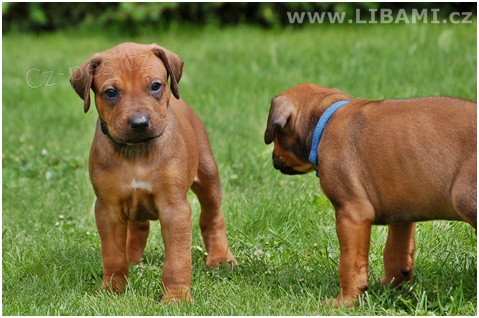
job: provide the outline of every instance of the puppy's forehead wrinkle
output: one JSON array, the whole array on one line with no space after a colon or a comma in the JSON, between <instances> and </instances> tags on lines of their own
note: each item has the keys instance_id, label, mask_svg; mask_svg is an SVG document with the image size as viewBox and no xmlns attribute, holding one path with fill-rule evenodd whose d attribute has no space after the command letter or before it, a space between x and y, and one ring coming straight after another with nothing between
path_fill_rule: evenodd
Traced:
<instances>
[{"instance_id":1,"label":"puppy's forehead wrinkle","mask_svg":"<svg viewBox=\"0 0 479 318\"><path fill-rule=\"evenodd\" d=\"M153 50L149 47L142 47L136 48L135 49L123 50L119 50L111 49L97 54L101 55L101 59L103 64L108 65L109 68L116 68L121 69L125 71L147 71L158 66L163 64L159 58L154 54Z\"/></svg>"}]
</instances>

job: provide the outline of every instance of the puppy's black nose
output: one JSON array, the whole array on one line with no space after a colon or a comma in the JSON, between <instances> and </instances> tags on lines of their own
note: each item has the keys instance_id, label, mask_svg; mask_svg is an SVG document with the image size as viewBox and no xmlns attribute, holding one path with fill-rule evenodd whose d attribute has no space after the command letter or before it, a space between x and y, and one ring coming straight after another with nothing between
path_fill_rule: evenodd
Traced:
<instances>
[{"instance_id":1,"label":"puppy's black nose","mask_svg":"<svg viewBox=\"0 0 479 318\"><path fill-rule=\"evenodd\" d=\"M150 121L149 123L149 118L145 115L140 115L136 116L129 118L129 125L132 130L137 132L146 130L148 128Z\"/></svg>"}]
</instances>

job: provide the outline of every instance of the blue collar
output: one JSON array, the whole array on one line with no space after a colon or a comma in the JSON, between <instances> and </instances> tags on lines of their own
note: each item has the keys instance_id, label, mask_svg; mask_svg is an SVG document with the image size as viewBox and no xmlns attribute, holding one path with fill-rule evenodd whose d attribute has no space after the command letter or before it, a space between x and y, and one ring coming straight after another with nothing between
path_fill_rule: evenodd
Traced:
<instances>
[{"instance_id":1,"label":"blue collar","mask_svg":"<svg viewBox=\"0 0 479 318\"><path fill-rule=\"evenodd\" d=\"M317 166L318 164L318 148L321 137L324 129L325 129L326 125L336 110L342 106L349 103L349 101L343 100L341 101L337 101L327 108L320 118L313 133L312 145L309 157L310 162ZM317 170L316 175L319 179L319 173Z\"/></svg>"}]
</instances>

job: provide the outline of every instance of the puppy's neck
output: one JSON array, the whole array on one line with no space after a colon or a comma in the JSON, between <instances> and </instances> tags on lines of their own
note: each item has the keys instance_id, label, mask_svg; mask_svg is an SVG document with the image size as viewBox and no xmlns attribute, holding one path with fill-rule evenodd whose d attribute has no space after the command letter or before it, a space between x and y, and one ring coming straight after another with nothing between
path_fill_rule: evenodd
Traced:
<instances>
[{"instance_id":1,"label":"puppy's neck","mask_svg":"<svg viewBox=\"0 0 479 318\"><path fill-rule=\"evenodd\" d=\"M319 143L321 139L323 132L330 119L334 114L337 110L345 105L349 104L349 100L341 100L335 102L324 111L317 123L313 132L312 137L311 149L310 154L308 159L313 165L318 166L318 151ZM319 177L319 174L316 175Z\"/></svg>"}]
</instances>

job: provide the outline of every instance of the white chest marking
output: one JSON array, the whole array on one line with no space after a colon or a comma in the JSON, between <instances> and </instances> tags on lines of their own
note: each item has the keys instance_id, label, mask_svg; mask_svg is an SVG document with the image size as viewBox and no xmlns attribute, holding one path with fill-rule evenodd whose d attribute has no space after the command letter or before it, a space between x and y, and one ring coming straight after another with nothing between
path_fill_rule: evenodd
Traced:
<instances>
[{"instance_id":1,"label":"white chest marking","mask_svg":"<svg viewBox=\"0 0 479 318\"><path fill-rule=\"evenodd\" d=\"M139 189L145 190L151 193L153 190L152 184L147 182L137 181L134 179L133 179L130 184L129 187L134 190Z\"/></svg>"}]
</instances>

